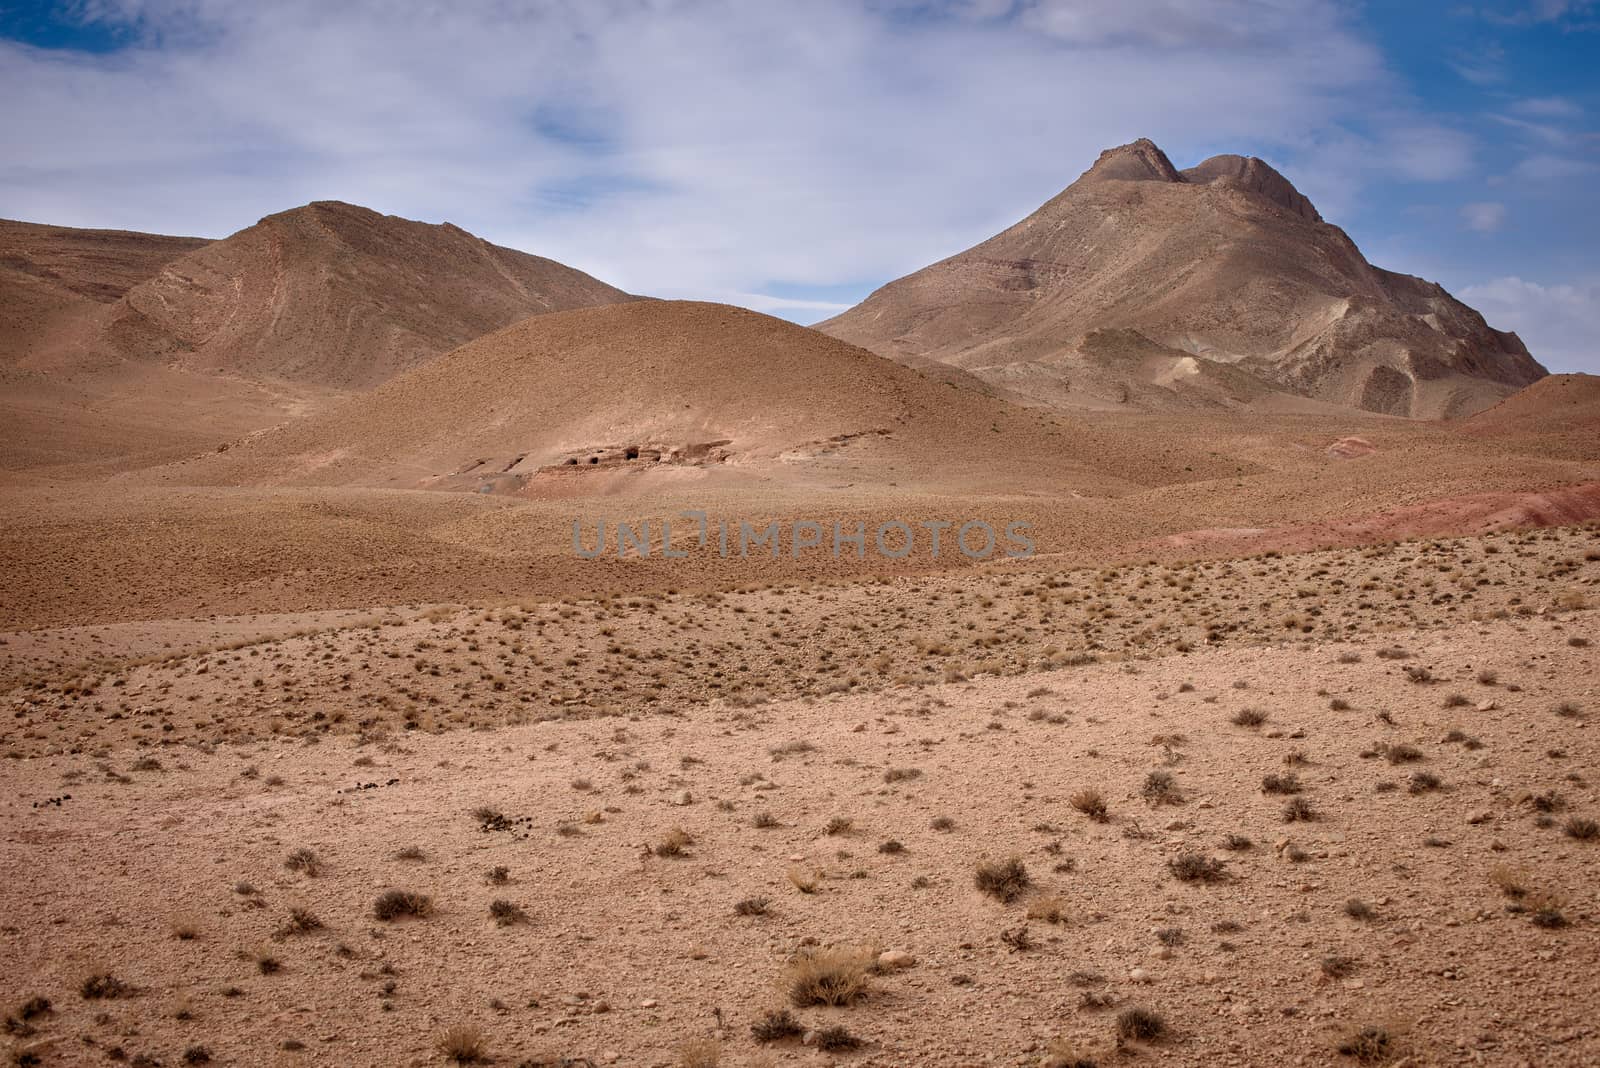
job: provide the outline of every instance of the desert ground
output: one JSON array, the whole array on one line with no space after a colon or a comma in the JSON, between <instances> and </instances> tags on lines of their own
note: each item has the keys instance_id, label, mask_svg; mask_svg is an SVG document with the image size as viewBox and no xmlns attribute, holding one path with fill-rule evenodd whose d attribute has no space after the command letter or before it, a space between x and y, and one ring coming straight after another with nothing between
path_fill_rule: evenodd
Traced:
<instances>
[{"instance_id":1,"label":"desert ground","mask_svg":"<svg viewBox=\"0 0 1600 1068\"><path fill-rule=\"evenodd\" d=\"M276 214L219 241L0 223L0 708L0 1042L16 1065L972 1066L1263 1065L1591 1065L1600 1062L1600 742L1600 379L1546 373L1522 344L1431 283L1377 269L1271 167L1230 155L1179 171L1148 141L1112 150L1055 200L994 240L900 280L815 330L723 304L649 299L463 232L324 201ZM685 512L709 526L1026 525L1031 555L803 551L788 534L770 551L724 555ZM620 552L618 524L652 533Z\"/></svg>"}]
</instances>

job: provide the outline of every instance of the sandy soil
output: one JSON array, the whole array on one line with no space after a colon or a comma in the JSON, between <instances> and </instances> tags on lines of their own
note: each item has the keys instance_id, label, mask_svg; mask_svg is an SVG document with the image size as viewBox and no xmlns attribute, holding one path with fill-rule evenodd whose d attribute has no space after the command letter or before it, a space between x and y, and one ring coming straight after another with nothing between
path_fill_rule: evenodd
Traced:
<instances>
[{"instance_id":1,"label":"sandy soil","mask_svg":"<svg viewBox=\"0 0 1600 1068\"><path fill-rule=\"evenodd\" d=\"M57 1063L101 1063L116 1050L172 1063L201 1046L219 1063L437 1064L439 1032L460 1023L480 1027L495 1063L683 1064L686 1040L720 1038L724 1063L1037 1064L1054 1038L1111 1063L1118 1012L1145 1006L1167 1026L1134 1060L1174 1064L1327 1063L1345 1028L1380 1025L1406 1063L1583 1065L1600 1056L1600 1035L1586 1011L1595 989L1600 843L1563 833L1600 813L1590 716L1600 696L1593 667L1594 614L1582 611L1333 643L1309 640L743 707L717 701L634 716L556 720L499 730L124 748L5 762L3 859L5 932L0 966L7 1003L45 996L54 1007L16 1041ZM850 1007L793 1009L806 1028L843 1025L864 1045L834 1056L794 1040L759 1045L749 1026L785 998L776 984L788 958L812 942L906 952L915 963L874 977ZM1009 905L977 890L974 865L1016 855L1030 883ZM432 915L388 923L373 918L374 898L391 886L430 895ZM1180 882L1170 866L1190 852L1223 863L1217 882ZM77 987L99 968L132 987L125 997L86 1001ZM1088 820L1068 799L1087 787L1104 793L1108 822ZM1167 772L1181 801L1146 801L1150 773ZM497 898L521 906L527 921L498 927L488 911ZM1299 794L1264 794L1262 776L1293 774ZM317 854L316 875L284 867L299 848ZM690 836L679 856L658 853L674 828ZM1306 799L1311 819L1285 823L1284 806ZM1258 727L1230 721L1243 708L1267 713ZM736 915L736 903L764 898L763 915Z\"/></svg>"}]
</instances>

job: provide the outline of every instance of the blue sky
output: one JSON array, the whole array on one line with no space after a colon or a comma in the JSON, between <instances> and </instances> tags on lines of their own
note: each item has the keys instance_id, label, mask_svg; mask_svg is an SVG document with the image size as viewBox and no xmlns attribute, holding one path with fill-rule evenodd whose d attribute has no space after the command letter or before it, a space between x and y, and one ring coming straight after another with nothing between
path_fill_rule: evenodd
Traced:
<instances>
[{"instance_id":1,"label":"blue sky","mask_svg":"<svg viewBox=\"0 0 1600 1068\"><path fill-rule=\"evenodd\" d=\"M1259 155L1280 168L1379 265L1435 279L1523 339L1551 369L1600 371L1600 4L1594 0L1380 3L1327 0L820 0L499 0L492 4L206 0L101 0L0 6L0 217L219 237L292 205L331 197L414 218L454 222L492 240L565 261L638 293L731 301L811 323L895 277L973 244L1026 215L1084 171L1101 149L1148 135L1183 167L1219 151Z\"/></svg>"}]
</instances>

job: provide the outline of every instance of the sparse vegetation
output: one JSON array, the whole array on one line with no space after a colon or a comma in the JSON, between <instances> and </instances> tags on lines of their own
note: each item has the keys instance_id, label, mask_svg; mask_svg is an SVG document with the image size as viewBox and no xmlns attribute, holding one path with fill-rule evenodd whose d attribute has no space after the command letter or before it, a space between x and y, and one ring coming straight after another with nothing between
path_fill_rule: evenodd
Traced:
<instances>
[{"instance_id":1,"label":"sparse vegetation","mask_svg":"<svg viewBox=\"0 0 1600 1068\"><path fill-rule=\"evenodd\" d=\"M525 910L520 904L504 899L496 899L490 903L489 913L497 925L503 927L529 923L529 918Z\"/></svg>"},{"instance_id":2,"label":"sparse vegetation","mask_svg":"<svg viewBox=\"0 0 1600 1068\"><path fill-rule=\"evenodd\" d=\"M1014 856L1001 860L981 860L975 868L975 884L980 891L1002 902L1008 904L1016 900L1031 885L1031 879L1025 865L1019 857Z\"/></svg>"},{"instance_id":3,"label":"sparse vegetation","mask_svg":"<svg viewBox=\"0 0 1600 1068\"><path fill-rule=\"evenodd\" d=\"M1221 881L1225 876L1225 867L1222 861L1204 854L1192 852L1185 852L1169 861L1168 866L1172 875L1180 881L1209 883Z\"/></svg>"},{"instance_id":4,"label":"sparse vegetation","mask_svg":"<svg viewBox=\"0 0 1600 1068\"><path fill-rule=\"evenodd\" d=\"M1072 808L1097 822L1105 822L1108 817L1108 808L1106 800L1100 791L1090 788L1084 788L1071 795L1069 802Z\"/></svg>"},{"instance_id":5,"label":"sparse vegetation","mask_svg":"<svg viewBox=\"0 0 1600 1068\"><path fill-rule=\"evenodd\" d=\"M87 1000L112 999L128 997L132 994L132 987L111 973L102 971L92 973L84 978L79 985L80 996Z\"/></svg>"},{"instance_id":6,"label":"sparse vegetation","mask_svg":"<svg viewBox=\"0 0 1600 1068\"><path fill-rule=\"evenodd\" d=\"M373 912L375 918L381 921L391 921L408 917L422 918L430 915L433 909L432 900L428 895L401 889L390 889L381 894L374 903Z\"/></svg>"},{"instance_id":7,"label":"sparse vegetation","mask_svg":"<svg viewBox=\"0 0 1600 1068\"><path fill-rule=\"evenodd\" d=\"M285 861L285 867L292 871L296 871L311 877L317 876L322 871L322 861L314 851L308 848L302 847L290 853Z\"/></svg>"},{"instance_id":8,"label":"sparse vegetation","mask_svg":"<svg viewBox=\"0 0 1600 1068\"><path fill-rule=\"evenodd\" d=\"M838 1006L849 1005L867 992L869 985L869 972L877 954L871 947L855 946L837 946L821 948L805 948L796 953L783 971L781 982L789 998L796 1007L819 1005Z\"/></svg>"},{"instance_id":9,"label":"sparse vegetation","mask_svg":"<svg viewBox=\"0 0 1600 1068\"><path fill-rule=\"evenodd\" d=\"M687 849L694 841L693 837L681 827L674 827L666 833L654 848L655 855L663 857L677 857L683 855Z\"/></svg>"},{"instance_id":10,"label":"sparse vegetation","mask_svg":"<svg viewBox=\"0 0 1600 1068\"><path fill-rule=\"evenodd\" d=\"M447 1028L440 1037L437 1044L440 1051L448 1060L457 1064L475 1064L486 1063L489 1059L487 1041L481 1029L470 1024L458 1024Z\"/></svg>"},{"instance_id":11,"label":"sparse vegetation","mask_svg":"<svg viewBox=\"0 0 1600 1068\"><path fill-rule=\"evenodd\" d=\"M762 1043L770 1043L798 1037L806 1030L788 1009L774 1009L766 1012L752 1025L751 1030L756 1041Z\"/></svg>"},{"instance_id":12,"label":"sparse vegetation","mask_svg":"<svg viewBox=\"0 0 1600 1068\"><path fill-rule=\"evenodd\" d=\"M1167 772L1158 770L1149 772L1141 788L1141 796L1152 805L1177 805L1182 803L1183 798L1173 776Z\"/></svg>"},{"instance_id":13,"label":"sparse vegetation","mask_svg":"<svg viewBox=\"0 0 1600 1068\"><path fill-rule=\"evenodd\" d=\"M1147 1042L1161 1038L1166 1032L1167 1026L1162 1016L1144 1007L1133 1006L1119 1012L1116 1019L1116 1034L1119 1039Z\"/></svg>"}]
</instances>

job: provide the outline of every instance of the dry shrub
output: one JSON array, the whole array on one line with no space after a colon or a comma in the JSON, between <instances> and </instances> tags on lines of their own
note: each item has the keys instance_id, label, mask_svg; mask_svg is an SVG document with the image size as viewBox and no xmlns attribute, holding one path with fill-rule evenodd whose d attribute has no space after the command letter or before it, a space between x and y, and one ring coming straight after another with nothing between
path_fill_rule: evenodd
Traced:
<instances>
[{"instance_id":1,"label":"dry shrub","mask_svg":"<svg viewBox=\"0 0 1600 1068\"><path fill-rule=\"evenodd\" d=\"M796 1008L819 1005L840 1006L849 1005L867 992L869 981L869 973L877 955L874 947L857 945L804 949L797 953L784 969L779 982Z\"/></svg>"},{"instance_id":2,"label":"dry shrub","mask_svg":"<svg viewBox=\"0 0 1600 1068\"><path fill-rule=\"evenodd\" d=\"M693 843L693 837L681 827L675 827L667 832L655 847L654 851L657 856L674 857L683 855L687 847Z\"/></svg>"},{"instance_id":3,"label":"dry shrub","mask_svg":"<svg viewBox=\"0 0 1600 1068\"><path fill-rule=\"evenodd\" d=\"M1020 857L1013 856L1001 861L984 860L979 862L975 870L975 884L979 890L1004 903L1009 903L1017 899L1030 885L1031 879Z\"/></svg>"},{"instance_id":4,"label":"dry shrub","mask_svg":"<svg viewBox=\"0 0 1600 1068\"><path fill-rule=\"evenodd\" d=\"M759 1043L768 1043L801 1036L806 1029L788 1009L774 1009L768 1011L755 1023L751 1026L752 1035Z\"/></svg>"},{"instance_id":5,"label":"dry shrub","mask_svg":"<svg viewBox=\"0 0 1600 1068\"><path fill-rule=\"evenodd\" d=\"M437 1043L440 1052L449 1060L459 1064L470 1064L485 1063L489 1060L486 1039L481 1030L475 1026L464 1024L457 1024L444 1031Z\"/></svg>"},{"instance_id":6,"label":"dry shrub","mask_svg":"<svg viewBox=\"0 0 1600 1068\"><path fill-rule=\"evenodd\" d=\"M1186 852L1169 861L1168 867L1174 877L1183 882L1217 882L1224 878L1225 870L1222 861L1200 853Z\"/></svg>"},{"instance_id":7,"label":"dry shrub","mask_svg":"<svg viewBox=\"0 0 1600 1068\"><path fill-rule=\"evenodd\" d=\"M1030 902L1026 914L1027 918L1042 920L1051 924L1061 925L1068 922L1068 911L1066 901L1058 895L1048 894L1036 898Z\"/></svg>"},{"instance_id":8,"label":"dry shrub","mask_svg":"<svg viewBox=\"0 0 1600 1068\"><path fill-rule=\"evenodd\" d=\"M722 1053L721 1042L714 1038L697 1038L685 1041L678 1048L678 1065L682 1068L715 1068L720 1064Z\"/></svg>"},{"instance_id":9,"label":"dry shrub","mask_svg":"<svg viewBox=\"0 0 1600 1068\"><path fill-rule=\"evenodd\" d=\"M1160 1015L1148 1009L1140 1007L1130 1007L1119 1013L1116 1020L1116 1030L1118 1038L1122 1040L1151 1041L1162 1037L1166 1031L1166 1023Z\"/></svg>"},{"instance_id":10,"label":"dry shrub","mask_svg":"<svg viewBox=\"0 0 1600 1068\"><path fill-rule=\"evenodd\" d=\"M1102 793L1095 789L1087 788L1074 793L1068 801L1072 808L1097 822L1105 822L1108 817L1108 805Z\"/></svg>"},{"instance_id":11,"label":"dry shrub","mask_svg":"<svg viewBox=\"0 0 1600 1068\"><path fill-rule=\"evenodd\" d=\"M432 901L428 895L400 889L390 889L381 894L374 903L373 911L376 918L383 921L391 921L404 917L425 917L432 912Z\"/></svg>"}]
</instances>

